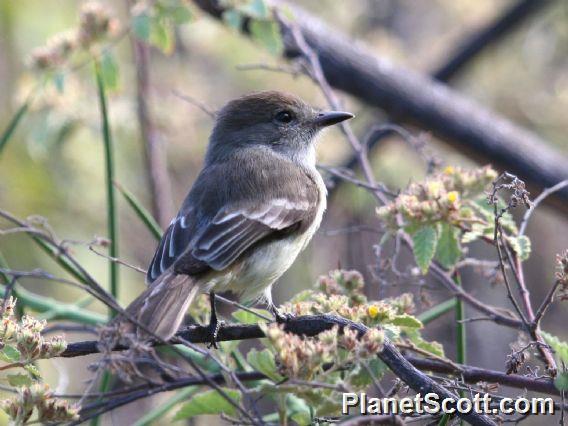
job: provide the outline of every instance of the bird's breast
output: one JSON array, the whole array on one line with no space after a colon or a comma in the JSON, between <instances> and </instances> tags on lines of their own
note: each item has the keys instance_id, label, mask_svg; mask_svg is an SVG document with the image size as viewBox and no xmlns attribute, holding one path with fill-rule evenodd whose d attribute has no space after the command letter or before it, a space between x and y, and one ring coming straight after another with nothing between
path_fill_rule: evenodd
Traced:
<instances>
[{"instance_id":1,"label":"bird's breast","mask_svg":"<svg viewBox=\"0 0 568 426\"><path fill-rule=\"evenodd\" d=\"M244 254L239 261L223 272L216 272L215 277L211 279L207 287L216 291L230 291L239 295L242 301L253 301L263 294L293 263L302 250L306 247L319 227L326 207L326 198L327 192L323 180L318 172L314 170L314 179L318 187L318 204L315 212L309 223L302 231L293 233L283 238L271 240L260 244Z\"/></svg>"}]
</instances>

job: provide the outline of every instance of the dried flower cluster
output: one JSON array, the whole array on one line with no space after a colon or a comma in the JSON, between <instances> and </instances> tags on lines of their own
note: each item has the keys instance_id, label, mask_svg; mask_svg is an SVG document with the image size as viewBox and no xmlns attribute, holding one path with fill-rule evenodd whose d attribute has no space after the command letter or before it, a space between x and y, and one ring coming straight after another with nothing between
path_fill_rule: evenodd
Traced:
<instances>
[{"instance_id":1,"label":"dried flower cluster","mask_svg":"<svg viewBox=\"0 0 568 426\"><path fill-rule=\"evenodd\" d=\"M377 215L392 228L398 228L396 219L399 214L407 225L416 225L433 224L443 221L447 223L455 224L466 221L472 217L472 211L463 200L471 199L482 194L484 190L497 176L497 172L488 166L473 170L466 170L456 167L448 166L443 171L432 176L423 182L413 183L391 203L378 208Z\"/></svg>"},{"instance_id":2,"label":"dried flower cluster","mask_svg":"<svg viewBox=\"0 0 568 426\"><path fill-rule=\"evenodd\" d=\"M18 388L16 397L0 401L0 407L10 416L11 424L18 425L26 424L36 408L37 418L34 423L49 423L74 420L78 418L78 408L70 407L67 401L55 399L47 385L32 383L39 378L39 372L31 363L38 359L56 357L64 351L67 345L60 335L46 340L41 334L46 325L46 320L40 321L28 315L24 315L18 323L15 317L16 300L10 297L4 301L1 311L0 340L0 358L9 364L3 368L16 367L23 367L31 377L20 375L8 375L9 382Z\"/></svg>"},{"instance_id":3,"label":"dried flower cluster","mask_svg":"<svg viewBox=\"0 0 568 426\"><path fill-rule=\"evenodd\" d=\"M495 205L499 206L499 200L497 197L497 193L505 190L510 191L510 196L507 205L502 208L501 214L506 211L508 211L522 204L523 205L528 208L531 206L530 194L526 189L525 182L520 179L516 176L505 172L500 175L492 182L493 190L488 195L488 203L491 205Z\"/></svg>"},{"instance_id":4,"label":"dried flower cluster","mask_svg":"<svg viewBox=\"0 0 568 426\"><path fill-rule=\"evenodd\" d=\"M78 28L60 33L49 39L45 46L37 48L32 52L30 61L32 68L42 71L55 69L66 64L72 54L80 48L87 50L97 42L113 37L118 33L119 24L117 19L113 17L103 5L97 2L87 2L82 7L80 13Z\"/></svg>"},{"instance_id":5,"label":"dried flower cluster","mask_svg":"<svg viewBox=\"0 0 568 426\"><path fill-rule=\"evenodd\" d=\"M563 301L568 300L568 250L561 254L557 255L557 267L556 278L558 282L558 286L559 288L558 293L559 299Z\"/></svg>"},{"instance_id":6,"label":"dried flower cluster","mask_svg":"<svg viewBox=\"0 0 568 426\"><path fill-rule=\"evenodd\" d=\"M89 369L95 371L102 369L110 372L118 377L127 384L138 378L146 378L145 374L139 368L139 364L135 361L145 357L154 356L154 350L151 344L146 340L140 339L131 323L125 322L117 323L111 323L99 328L99 335L98 348L103 355L101 359L89 365ZM114 348L120 345L128 347L126 351L115 352Z\"/></svg>"},{"instance_id":7,"label":"dried flower cluster","mask_svg":"<svg viewBox=\"0 0 568 426\"><path fill-rule=\"evenodd\" d=\"M289 302L283 305L283 311L297 315L336 314L353 321L362 323L370 327L374 327L379 325L392 324L403 319L413 323L416 328L420 326L419 321L410 315L414 310L413 296L406 293L392 299L386 299L378 301L369 301L362 291L365 285L362 275L356 271L335 270L324 276L320 276L315 287L320 291L307 290L298 294Z\"/></svg>"},{"instance_id":8,"label":"dried flower cluster","mask_svg":"<svg viewBox=\"0 0 568 426\"><path fill-rule=\"evenodd\" d=\"M343 365L349 362L359 362L364 359L376 356L377 352L381 350L384 339L383 331L376 329L370 329L367 333L360 337L355 330L346 329L341 334L337 327L325 332L314 338L303 338L297 335L284 332L281 326L272 324L266 328L265 333L275 353L280 373L289 378L307 380L313 380L332 365Z\"/></svg>"},{"instance_id":9,"label":"dried flower cluster","mask_svg":"<svg viewBox=\"0 0 568 426\"><path fill-rule=\"evenodd\" d=\"M412 296L407 294L395 299L369 302L363 292L365 285L362 275L355 271L336 270L319 278L314 289L303 292L281 308L285 311L298 315L315 314L335 314L368 325L369 329L364 335L353 329L335 327L314 337L304 337L285 332L279 324L265 325L263 330L268 338L263 341L266 349L247 358L252 358L253 366L272 378L274 384L263 388L266 392L288 392L305 401L316 416L336 415L340 411L341 391L362 391L375 381L380 379L387 369L377 355L382 349L386 333L393 339L403 330L414 331L413 335L420 339L417 327L421 326L420 322L409 314L414 308ZM307 420L301 421L294 419L300 424L310 424ZM283 376L290 380L281 384ZM311 386L316 382L320 386ZM396 326L396 321L402 322Z\"/></svg>"},{"instance_id":10,"label":"dried flower cluster","mask_svg":"<svg viewBox=\"0 0 568 426\"><path fill-rule=\"evenodd\" d=\"M11 347L9 359L6 354L2 359L9 362L16 362L25 364L38 359L55 357L62 353L66 348L67 345L62 336L57 336L50 339L46 339L40 334L46 325L46 320L40 321L28 315L24 315L19 324L14 316L14 312L16 301L11 297L5 302L5 307L2 312L2 321L0 327L0 344L2 348ZM13 354L18 355L16 359Z\"/></svg>"},{"instance_id":11,"label":"dried flower cluster","mask_svg":"<svg viewBox=\"0 0 568 426\"><path fill-rule=\"evenodd\" d=\"M78 413L80 409L76 406L72 406L65 400L54 398L53 394L48 385L44 384L34 384L34 385L18 389L17 395L12 398L0 401L0 407L8 414L13 425L23 425L30 421L35 409L37 416L33 423L45 424L59 422L64 422L78 420L79 416Z\"/></svg>"}]
</instances>

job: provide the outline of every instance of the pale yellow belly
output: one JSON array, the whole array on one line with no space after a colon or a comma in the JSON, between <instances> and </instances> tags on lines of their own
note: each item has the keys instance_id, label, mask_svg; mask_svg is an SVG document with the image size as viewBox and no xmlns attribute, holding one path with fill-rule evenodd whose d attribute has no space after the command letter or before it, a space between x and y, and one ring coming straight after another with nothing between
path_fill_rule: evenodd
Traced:
<instances>
[{"instance_id":1,"label":"pale yellow belly","mask_svg":"<svg viewBox=\"0 0 568 426\"><path fill-rule=\"evenodd\" d=\"M252 251L243 261L236 264L227 271L215 273L214 277L209 277L205 286L207 291L213 290L217 292L230 291L236 294L242 302L254 301L264 295L269 303L271 303L270 289L276 280L290 267L306 244L306 235L298 237L290 237L265 244Z\"/></svg>"},{"instance_id":2,"label":"pale yellow belly","mask_svg":"<svg viewBox=\"0 0 568 426\"><path fill-rule=\"evenodd\" d=\"M268 304L272 304L271 288L274 283L293 263L301 251L305 248L320 225L326 206L326 190L323 180L316 171L317 183L319 188L320 197L318 211L310 227L301 235L296 235L262 245L253 250L241 261L222 272L215 272L205 279L201 284L203 291L231 291L238 295L242 302L253 301L263 296Z\"/></svg>"}]
</instances>

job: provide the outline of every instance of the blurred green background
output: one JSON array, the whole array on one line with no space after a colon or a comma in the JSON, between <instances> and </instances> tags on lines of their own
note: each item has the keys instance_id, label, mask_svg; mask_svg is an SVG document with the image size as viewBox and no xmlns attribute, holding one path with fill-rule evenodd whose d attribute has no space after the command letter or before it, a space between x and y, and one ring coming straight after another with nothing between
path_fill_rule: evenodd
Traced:
<instances>
[{"instance_id":1,"label":"blurred green background","mask_svg":"<svg viewBox=\"0 0 568 426\"><path fill-rule=\"evenodd\" d=\"M92 64L65 73L62 88L48 81L34 98L30 109L0 156L0 207L19 217L44 216L60 239L84 241L107 236L103 151L97 95ZM284 64L257 45L191 6L192 21L176 28L174 49L169 55L155 48L150 49L148 101L151 119L166 155L173 202L165 208L174 214L200 169L213 120L204 112L173 94L176 90L214 109L237 96L254 90L277 89L297 94L315 105L325 106L325 99L307 78L260 70L244 71L236 68L243 64ZM451 83L454 88L517 123L532 130L563 153L568 153L568 2L557 1L480 56ZM377 54L418 71L429 72L445 61L456 43L495 16L512 2L501 0L405 0L303 1L296 2L338 29L366 43ZM347 183L334 196L317 237L275 288L275 302L282 302L313 283L317 276L337 267L358 269L366 275L370 296L379 291L375 274L377 261L373 248L381 235L365 227L378 229L373 200L362 190ZM0 132L4 128L41 77L29 67L30 52L54 35L75 25L82 2L74 0L0 0ZM111 48L118 67L118 87L109 94L109 109L116 156L117 181L133 193L149 208L151 204L136 108L136 72L132 41L127 35ZM568 236L567 218L546 207L540 207L528 229L534 248L526 267L527 280L535 301L539 302L553 281L555 255L565 249ZM399 138L388 138L372 156L377 179L396 189L424 176L425 166L417 153ZM121 259L145 269L154 252L155 240L118 193ZM504 360L516 332L482 323L468 325L469 364L498 369L494 359ZM11 267L22 270L42 268L60 275L64 274L23 234L1 236L0 249ZM83 388L75 370L86 379L85 360L57 361L45 363L55 387L73 392ZM341 165L351 152L338 130L329 130L318 146L319 161L326 165ZM464 286L476 296L495 305L508 306L503 287L490 285L482 276L471 273L464 277ZM343 95L347 109L358 115L352 126L362 136L369 125L387 121L384 114ZM73 253L101 283L108 283L107 261L80 244L71 244ZM433 300L444 300L449 296L433 283L401 282L380 290L383 296L412 291L420 302L425 287ZM37 293L73 303L85 296L80 291L52 283L28 280L25 285ZM142 274L121 267L119 299L124 306L145 286ZM467 158L431 137L426 148L446 164L473 166ZM554 304L543 325L545 329L566 339L567 305ZM425 335L445 343L447 353L452 357L452 321L438 321ZM128 24L129 2L102 2L123 26ZM471 255L494 260L494 251L479 245ZM89 309L105 313L104 307L94 302ZM86 336L78 334L67 338L74 341Z\"/></svg>"}]
</instances>

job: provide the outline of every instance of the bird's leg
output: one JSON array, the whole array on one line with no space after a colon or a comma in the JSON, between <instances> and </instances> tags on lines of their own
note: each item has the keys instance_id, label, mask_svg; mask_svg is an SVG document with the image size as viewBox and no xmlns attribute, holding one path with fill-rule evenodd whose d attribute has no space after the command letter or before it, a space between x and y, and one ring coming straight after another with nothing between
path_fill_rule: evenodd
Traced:
<instances>
[{"instance_id":1,"label":"bird's leg","mask_svg":"<svg viewBox=\"0 0 568 426\"><path fill-rule=\"evenodd\" d=\"M209 325L208 324L210 342L208 348L214 347L212 348L218 349L217 340L217 336L220 328L224 321L219 321L217 317L216 308L216 296L214 291L209 292L210 300L210 305L211 309Z\"/></svg>"},{"instance_id":2,"label":"bird's leg","mask_svg":"<svg viewBox=\"0 0 568 426\"><path fill-rule=\"evenodd\" d=\"M275 318L275 321L279 324L284 324L295 318L294 314L288 313L282 313L277 309L275 305L271 304L270 303L269 309Z\"/></svg>"}]
</instances>

